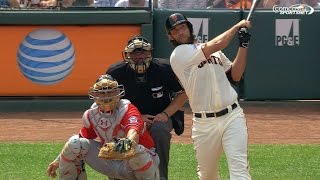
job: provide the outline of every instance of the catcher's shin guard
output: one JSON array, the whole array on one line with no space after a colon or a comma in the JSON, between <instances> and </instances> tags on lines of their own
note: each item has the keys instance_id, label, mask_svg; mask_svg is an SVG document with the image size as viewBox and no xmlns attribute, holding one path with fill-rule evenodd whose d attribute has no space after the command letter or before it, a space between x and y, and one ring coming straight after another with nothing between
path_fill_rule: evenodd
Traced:
<instances>
[{"instance_id":1,"label":"catcher's shin guard","mask_svg":"<svg viewBox=\"0 0 320 180\"><path fill-rule=\"evenodd\" d=\"M135 156L134 156L128 160L128 164L131 169L133 170L137 180L158 180L160 179L159 172L159 159L158 155L154 152L153 152L141 145L137 145L136 148L136 152Z\"/></svg>"},{"instance_id":2,"label":"catcher's shin guard","mask_svg":"<svg viewBox=\"0 0 320 180\"><path fill-rule=\"evenodd\" d=\"M89 142L87 139L79 137L79 135L73 135L68 141L65 145L61 154L60 153L59 172L59 179L62 180L76 179L79 180L86 180L87 178L84 167L84 163L83 160L87 154L89 150Z\"/></svg>"}]
</instances>

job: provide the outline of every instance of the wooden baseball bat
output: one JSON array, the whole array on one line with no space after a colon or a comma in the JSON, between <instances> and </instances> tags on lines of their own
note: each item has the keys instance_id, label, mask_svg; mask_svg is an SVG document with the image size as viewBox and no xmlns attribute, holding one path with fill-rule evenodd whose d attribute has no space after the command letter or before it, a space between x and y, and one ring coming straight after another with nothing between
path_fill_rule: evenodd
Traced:
<instances>
[{"instance_id":1,"label":"wooden baseball bat","mask_svg":"<svg viewBox=\"0 0 320 180\"><path fill-rule=\"evenodd\" d=\"M246 19L248 22L250 19L250 18L255 10L260 0L253 0L251 6L249 13Z\"/></svg>"}]
</instances>

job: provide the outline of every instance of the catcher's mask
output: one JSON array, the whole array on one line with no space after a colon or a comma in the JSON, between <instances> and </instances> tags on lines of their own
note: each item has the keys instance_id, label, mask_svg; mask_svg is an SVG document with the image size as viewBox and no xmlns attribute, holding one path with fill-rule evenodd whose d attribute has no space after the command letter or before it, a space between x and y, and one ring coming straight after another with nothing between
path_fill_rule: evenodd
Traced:
<instances>
[{"instance_id":1,"label":"catcher's mask","mask_svg":"<svg viewBox=\"0 0 320 180\"><path fill-rule=\"evenodd\" d=\"M109 113L113 111L117 106L120 100L120 98L124 96L125 94L124 86L123 85L119 85L117 81L110 75L106 74L108 75L101 75L93 86L94 87L90 87L89 90L88 95L89 93L89 98L94 100L97 105L99 106L101 111L105 113Z\"/></svg>"},{"instance_id":2,"label":"catcher's mask","mask_svg":"<svg viewBox=\"0 0 320 180\"><path fill-rule=\"evenodd\" d=\"M129 63L130 66L136 73L141 74L145 73L149 66L152 59L152 46L150 42L144 37L139 35L136 35L128 41L127 45L124 50L123 55L125 62Z\"/></svg>"},{"instance_id":3,"label":"catcher's mask","mask_svg":"<svg viewBox=\"0 0 320 180\"><path fill-rule=\"evenodd\" d=\"M175 13L171 15L166 19L166 21L165 26L168 34L170 34L170 31L176 26L183 23L187 24L190 34L190 38L188 43L191 44L193 43L195 38L193 34L193 26L189 20L185 16L180 13ZM180 45L179 43L174 40L170 40L171 43L176 46Z\"/></svg>"}]
</instances>

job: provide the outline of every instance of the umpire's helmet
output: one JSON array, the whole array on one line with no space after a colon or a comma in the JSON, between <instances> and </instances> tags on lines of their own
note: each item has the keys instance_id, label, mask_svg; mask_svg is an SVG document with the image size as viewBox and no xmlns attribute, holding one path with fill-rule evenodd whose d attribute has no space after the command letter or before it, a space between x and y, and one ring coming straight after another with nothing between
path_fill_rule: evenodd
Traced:
<instances>
[{"instance_id":1,"label":"umpire's helmet","mask_svg":"<svg viewBox=\"0 0 320 180\"><path fill-rule=\"evenodd\" d=\"M97 105L99 106L101 111L105 113L109 113L114 110L117 106L120 100L120 98L124 96L125 94L124 86L119 84L111 75L107 74L106 75L102 75L98 78L93 86L89 88L89 98L94 100Z\"/></svg>"},{"instance_id":2,"label":"umpire's helmet","mask_svg":"<svg viewBox=\"0 0 320 180\"><path fill-rule=\"evenodd\" d=\"M184 23L186 23L187 24L190 31L191 36L193 33L193 27L189 20L183 15L180 13L175 13L171 15L166 19L166 24L165 24L167 32L169 33L171 29L178 25Z\"/></svg>"},{"instance_id":3,"label":"umpire's helmet","mask_svg":"<svg viewBox=\"0 0 320 180\"><path fill-rule=\"evenodd\" d=\"M140 35L136 35L130 39L127 44L123 53L123 57L125 62L129 63L130 66L136 73L141 74L145 73L147 69L150 65L150 63L152 59L152 51L153 49L151 43L144 37Z\"/></svg>"}]
</instances>

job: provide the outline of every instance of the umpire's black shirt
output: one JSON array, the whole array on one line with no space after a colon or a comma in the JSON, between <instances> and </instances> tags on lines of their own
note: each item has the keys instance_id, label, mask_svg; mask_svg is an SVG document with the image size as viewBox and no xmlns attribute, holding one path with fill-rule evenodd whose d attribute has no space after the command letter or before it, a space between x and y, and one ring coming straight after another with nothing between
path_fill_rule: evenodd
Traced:
<instances>
[{"instance_id":1,"label":"umpire's black shirt","mask_svg":"<svg viewBox=\"0 0 320 180\"><path fill-rule=\"evenodd\" d=\"M163 59L153 59L150 64L145 76L146 78L146 82L138 82L137 80L138 76L135 71L131 68L128 63L122 62L117 63L110 66L106 73L109 74L119 82L117 83L124 85L125 91L125 95L123 98L130 100L139 110L142 114L146 114L155 115L162 112L170 103L172 98L172 93L181 91L182 88L175 75L168 61Z\"/></svg>"}]
</instances>

